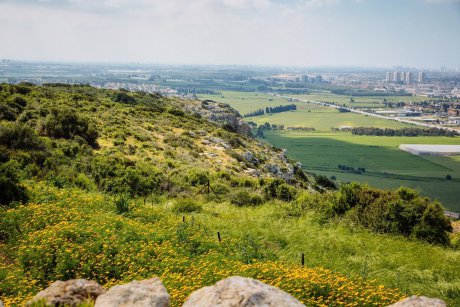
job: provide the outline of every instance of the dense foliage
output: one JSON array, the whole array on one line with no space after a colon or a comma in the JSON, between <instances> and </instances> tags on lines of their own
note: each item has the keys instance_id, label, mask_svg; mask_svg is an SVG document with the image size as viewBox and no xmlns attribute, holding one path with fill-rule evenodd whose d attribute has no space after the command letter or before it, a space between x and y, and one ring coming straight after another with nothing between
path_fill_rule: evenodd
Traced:
<instances>
[{"instance_id":1,"label":"dense foliage","mask_svg":"<svg viewBox=\"0 0 460 307\"><path fill-rule=\"evenodd\" d=\"M366 127L357 127L351 129L352 134L357 135L385 136L407 136L411 137L420 136L457 136L458 132L450 130L435 128L418 128L414 127L397 129L384 128Z\"/></svg>"}]
</instances>

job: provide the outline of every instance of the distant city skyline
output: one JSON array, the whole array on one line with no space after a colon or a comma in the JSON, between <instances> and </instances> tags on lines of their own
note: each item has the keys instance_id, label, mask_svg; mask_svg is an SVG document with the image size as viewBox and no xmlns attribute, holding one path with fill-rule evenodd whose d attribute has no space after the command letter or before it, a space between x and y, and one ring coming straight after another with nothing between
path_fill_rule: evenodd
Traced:
<instances>
[{"instance_id":1,"label":"distant city skyline","mask_svg":"<svg viewBox=\"0 0 460 307\"><path fill-rule=\"evenodd\" d=\"M189 64L324 67L366 67L393 68L398 66L438 70L444 68L457 71L460 64L460 0L452 0L256 0L69 0L0 0L0 26L3 30L0 47L0 57L21 60L64 62L75 62Z\"/></svg>"}]
</instances>

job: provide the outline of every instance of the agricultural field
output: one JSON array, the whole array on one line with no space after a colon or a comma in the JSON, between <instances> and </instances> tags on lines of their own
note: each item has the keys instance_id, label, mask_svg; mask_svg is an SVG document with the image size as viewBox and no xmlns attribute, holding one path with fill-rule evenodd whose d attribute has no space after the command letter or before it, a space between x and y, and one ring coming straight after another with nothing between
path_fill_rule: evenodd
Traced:
<instances>
[{"instance_id":1,"label":"agricultural field","mask_svg":"<svg viewBox=\"0 0 460 307\"><path fill-rule=\"evenodd\" d=\"M268 94L253 92L246 92L226 91L222 91L222 95L199 95L199 99L203 100L208 99L229 104L243 115L255 110L268 107L276 107L274 106L293 104L286 99L267 95ZM298 103L294 103L298 105L303 105L303 103Z\"/></svg>"},{"instance_id":2,"label":"agricultural field","mask_svg":"<svg viewBox=\"0 0 460 307\"><path fill-rule=\"evenodd\" d=\"M357 108L385 108L384 99L387 102L397 103L400 102L405 102L405 103L414 101L415 102L424 101L429 98L422 96L357 96L337 95L326 91L324 92L312 92L307 94L299 95L292 95L290 96L314 101L332 102L350 107ZM352 97L353 101L350 101Z\"/></svg>"},{"instance_id":3,"label":"agricultural field","mask_svg":"<svg viewBox=\"0 0 460 307\"><path fill-rule=\"evenodd\" d=\"M338 182L365 182L380 188L396 188L400 186L407 186L417 189L423 194L440 200L446 208L456 211L460 211L460 205L458 201L458 191L460 187L460 165L458 156L450 157L418 156L400 150L398 146L405 143L418 144L449 144L456 145L460 144L460 138L440 137L391 137L355 136L348 133L305 133L289 131L273 131L264 133L266 140L277 147L286 148L289 156L302 162L306 170L332 177L336 177ZM358 174L339 169L337 165L344 165L356 168L365 168L365 172ZM447 180L446 175L450 175L453 179Z\"/></svg>"},{"instance_id":4,"label":"agricultural field","mask_svg":"<svg viewBox=\"0 0 460 307\"><path fill-rule=\"evenodd\" d=\"M337 182L364 182L380 188L396 188L400 186L408 186L416 189L424 195L440 200L446 208L456 211L460 211L457 192L460 188L460 156L440 157L416 156L398 149L400 144L433 144L460 145L460 138L438 137L393 137L355 136L348 132L331 132L331 128L338 128L346 126L353 127L403 128L409 125L390 120L381 119L353 113L340 113L336 109L305 103L296 102L298 109L294 111L246 118L260 125L268 122L272 124L282 124L286 127L302 127L315 128L315 132L307 133L288 131L277 131L265 132L265 141L275 146L288 149L288 156L301 162L308 171L336 178ZM272 105L265 98L271 96L255 93L223 92L224 98L213 96L216 101L228 103L242 113ZM311 95L301 97L316 100L333 100L338 103L345 103L350 97L330 94L323 94L316 96ZM366 172L359 174L343 171L338 168L339 164L357 168L365 168ZM386 99L395 102L402 99L421 99L426 97L393 96ZM354 101L369 102L376 101L383 97L356 97ZM273 105L290 104L288 100L277 97ZM453 180L446 180L447 175L451 176Z\"/></svg>"}]
</instances>

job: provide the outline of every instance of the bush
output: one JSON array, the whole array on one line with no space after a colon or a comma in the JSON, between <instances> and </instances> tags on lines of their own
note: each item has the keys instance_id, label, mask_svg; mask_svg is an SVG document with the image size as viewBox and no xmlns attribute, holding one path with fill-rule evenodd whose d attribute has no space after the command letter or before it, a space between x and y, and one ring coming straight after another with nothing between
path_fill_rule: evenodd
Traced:
<instances>
[{"instance_id":1,"label":"bush","mask_svg":"<svg viewBox=\"0 0 460 307\"><path fill-rule=\"evenodd\" d=\"M96 128L86 119L79 117L75 111L70 109L60 110L52 109L41 124L40 130L42 134L54 138L58 138L71 139L75 136L79 136L85 140L89 145L93 146L97 145L96 142L98 135Z\"/></svg>"},{"instance_id":2,"label":"bush","mask_svg":"<svg viewBox=\"0 0 460 307\"><path fill-rule=\"evenodd\" d=\"M126 194L117 197L114 202L116 208L116 212L119 214L123 214L127 213L131 211L131 207L129 199L129 195L126 195Z\"/></svg>"},{"instance_id":3,"label":"bush","mask_svg":"<svg viewBox=\"0 0 460 307\"><path fill-rule=\"evenodd\" d=\"M291 201L296 197L297 193L296 189L292 186L289 185L285 183L283 183L276 188L276 197L281 200L286 201Z\"/></svg>"},{"instance_id":4,"label":"bush","mask_svg":"<svg viewBox=\"0 0 460 307\"><path fill-rule=\"evenodd\" d=\"M243 190L237 192L231 196L231 203L239 207L246 206L257 206L263 204L264 200L263 199L260 195L251 193L245 190Z\"/></svg>"},{"instance_id":5,"label":"bush","mask_svg":"<svg viewBox=\"0 0 460 307\"><path fill-rule=\"evenodd\" d=\"M28 199L25 188L20 185L17 177L16 176L16 171L13 160L11 162L0 164L0 206L9 206L12 202L16 201L25 203Z\"/></svg>"},{"instance_id":6,"label":"bush","mask_svg":"<svg viewBox=\"0 0 460 307\"><path fill-rule=\"evenodd\" d=\"M332 204L332 211L337 215L342 215L346 213L349 218L354 222L376 232L399 234L407 237L411 237L426 241L429 243L446 245L449 244L449 233L453 231L450 221L444 214L444 210L438 202L432 202L427 198L421 197L417 192L411 189L403 187L395 191L383 191L364 185L360 185L356 183L342 185Z\"/></svg>"},{"instance_id":7,"label":"bush","mask_svg":"<svg viewBox=\"0 0 460 307\"><path fill-rule=\"evenodd\" d=\"M329 189L335 189L337 188L334 182L330 180L333 178L330 179L325 176L321 175L319 175L315 177L316 183L318 185L324 188ZM333 176L334 178L336 177L334 176Z\"/></svg>"},{"instance_id":8,"label":"bush","mask_svg":"<svg viewBox=\"0 0 460 307\"><path fill-rule=\"evenodd\" d=\"M0 125L0 145L3 145L11 149L34 150L43 150L45 147L43 143L34 132L33 130L28 127L19 124L13 123L9 123Z\"/></svg>"},{"instance_id":9,"label":"bush","mask_svg":"<svg viewBox=\"0 0 460 307\"><path fill-rule=\"evenodd\" d=\"M202 206L197 202L193 200L189 199L177 199L172 208L172 211L178 213L187 213L198 212L202 211Z\"/></svg>"},{"instance_id":10,"label":"bush","mask_svg":"<svg viewBox=\"0 0 460 307\"><path fill-rule=\"evenodd\" d=\"M112 101L117 102L128 104L135 104L136 102L135 98L132 97L127 93L123 91L119 91L112 97Z\"/></svg>"}]
</instances>

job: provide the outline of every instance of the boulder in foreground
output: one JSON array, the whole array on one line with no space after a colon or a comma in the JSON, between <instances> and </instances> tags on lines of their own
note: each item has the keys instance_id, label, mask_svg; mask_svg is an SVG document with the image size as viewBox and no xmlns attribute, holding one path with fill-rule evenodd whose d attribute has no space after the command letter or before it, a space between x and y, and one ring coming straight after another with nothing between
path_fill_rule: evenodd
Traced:
<instances>
[{"instance_id":1,"label":"boulder in foreground","mask_svg":"<svg viewBox=\"0 0 460 307\"><path fill-rule=\"evenodd\" d=\"M389 306L387 307L446 307L446 303L442 300L438 299L425 297L423 296L418 296L414 295L412 296L407 298L401 301L396 303Z\"/></svg>"},{"instance_id":2,"label":"boulder in foreground","mask_svg":"<svg viewBox=\"0 0 460 307\"><path fill-rule=\"evenodd\" d=\"M305 306L289 294L277 288L265 284L259 281L253 279L235 276L219 281L215 285L203 288L196 291L191 294L182 307L193 307L197 306L204 307L212 306L221 307L253 307L257 306L272 307L284 307L282 306L296 307Z\"/></svg>"},{"instance_id":3,"label":"boulder in foreground","mask_svg":"<svg viewBox=\"0 0 460 307\"><path fill-rule=\"evenodd\" d=\"M133 281L127 284L114 286L109 289L106 293L98 297L95 303L95 307L129 307L127 306L145 307L149 306L156 307L165 307L169 306L169 294L159 278L153 278L148 280L138 281Z\"/></svg>"},{"instance_id":4,"label":"boulder in foreground","mask_svg":"<svg viewBox=\"0 0 460 307\"><path fill-rule=\"evenodd\" d=\"M47 288L41 291L34 296L32 300L27 303L27 307L34 303L41 302L48 306L76 306L88 300L94 300L106 291L103 287L96 282L83 279L72 279L74 280L62 281L57 281L53 283Z\"/></svg>"}]
</instances>

